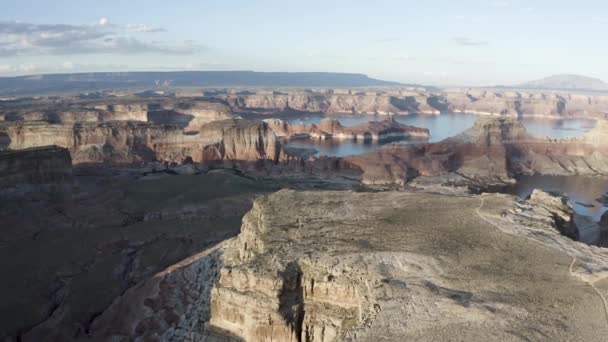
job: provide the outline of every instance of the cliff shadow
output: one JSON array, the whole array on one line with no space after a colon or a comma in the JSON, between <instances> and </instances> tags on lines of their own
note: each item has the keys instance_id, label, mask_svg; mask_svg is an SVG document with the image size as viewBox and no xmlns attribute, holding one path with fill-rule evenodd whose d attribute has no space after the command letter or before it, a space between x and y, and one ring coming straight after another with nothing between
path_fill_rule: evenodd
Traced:
<instances>
[{"instance_id":1,"label":"cliff shadow","mask_svg":"<svg viewBox=\"0 0 608 342\"><path fill-rule=\"evenodd\" d=\"M154 110L147 113L148 122L165 125L169 124L173 125L177 125L183 128L187 127L194 118L194 116L189 114L185 114L169 110Z\"/></svg>"},{"instance_id":2,"label":"cliff shadow","mask_svg":"<svg viewBox=\"0 0 608 342\"><path fill-rule=\"evenodd\" d=\"M9 135L5 132L0 132L0 151L8 150L12 142L12 141Z\"/></svg>"}]
</instances>

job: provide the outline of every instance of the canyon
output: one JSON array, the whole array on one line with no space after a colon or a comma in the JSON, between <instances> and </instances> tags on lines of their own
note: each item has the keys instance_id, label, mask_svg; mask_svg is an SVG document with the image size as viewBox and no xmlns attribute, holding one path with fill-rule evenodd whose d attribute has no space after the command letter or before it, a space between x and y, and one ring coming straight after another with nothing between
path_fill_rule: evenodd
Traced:
<instances>
[{"instance_id":1,"label":"canyon","mask_svg":"<svg viewBox=\"0 0 608 342\"><path fill-rule=\"evenodd\" d=\"M606 249L579 242L582 220L562 195L535 190L527 199L505 193L521 175L608 177L608 122L604 119L607 101L599 94L583 95L502 90L457 89L430 91L412 87L375 89L203 90L203 96L141 95L97 97L45 97L0 101L0 220L2 224L0 251L3 273L13 275L0 285L6 300L0 301L0 339L4 341L278 341L467 340L471 341L506 340L601 341L608 326ZM478 112L474 126L448 139L429 143L433 131L397 122L391 114ZM531 135L519 118L532 116L592 118L596 126L581 136L559 139ZM319 156L309 149L289 147L296 140L386 143L367 153L341 157ZM378 114L371 121L347 127L333 114ZM315 124L301 124L291 120L313 113L327 116ZM598 222L585 222L596 230L607 229L605 216Z\"/></svg>"}]
</instances>

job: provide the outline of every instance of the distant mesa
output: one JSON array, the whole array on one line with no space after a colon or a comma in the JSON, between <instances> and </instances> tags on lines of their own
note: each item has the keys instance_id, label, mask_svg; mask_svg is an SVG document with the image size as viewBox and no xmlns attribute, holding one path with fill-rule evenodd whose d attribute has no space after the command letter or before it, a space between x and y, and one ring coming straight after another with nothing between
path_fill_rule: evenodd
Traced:
<instances>
[{"instance_id":1,"label":"distant mesa","mask_svg":"<svg viewBox=\"0 0 608 342\"><path fill-rule=\"evenodd\" d=\"M52 74L47 75L12 77L0 77L0 94L4 95L25 94L41 94L51 92L72 92L95 91L106 89L119 89L145 87L226 87L236 86L257 87L364 87L387 86L402 86L403 84L375 79L363 74L345 73L299 72L265 72L243 71L186 71L182 72L126 72L104 73Z\"/></svg>"},{"instance_id":2,"label":"distant mesa","mask_svg":"<svg viewBox=\"0 0 608 342\"><path fill-rule=\"evenodd\" d=\"M555 75L538 80L527 82L517 86L515 86L516 88L537 89L568 90L577 90L600 91L608 91L608 83L596 78L588 77L579 75L565 74Z\"/></svg>"}]
</instances>

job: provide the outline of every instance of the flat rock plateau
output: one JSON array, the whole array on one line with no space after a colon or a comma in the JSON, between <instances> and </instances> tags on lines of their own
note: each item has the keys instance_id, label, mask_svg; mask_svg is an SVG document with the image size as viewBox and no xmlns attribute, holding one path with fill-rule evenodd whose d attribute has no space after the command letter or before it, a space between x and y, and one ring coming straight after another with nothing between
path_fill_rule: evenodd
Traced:
<instances>
[{"instance_id":1,"label":"flat rock plateau","mask_svg":"<svg viewBox=\"0 0 608 342\"><path fill-rule=\"evenodd\" d=\"M167 269L141 285L126 292L92 323L91 335L115 339L167 340L324 341L344 340L359 341L384 341L407 340L432 341L456 340L477 341L500 340L603 341L608 328L603 295L608 288L606 263L608 252L570 241L555 230L553 215L560 215L560 209L547 194L537 193L529 202L519 202L507 195L456 196L404 193L302 192L285 190L259 199L244 219L239 236Z\"/></svg>"},{"instance_id":2,"label":"flat rock plateau","mask_svg":"<svg viewBox=\"0 0 608 342\"><path fill-rule=\"evenodd\" d=\"M100 91L86 94L0 100L0 269L5 276L0 284L0 342L79 341L310 341L605 341L608 334L608 249L576 241L583 227L606 237L608 213L599 222L581 221L563 195L536 190L525 200L505 193L521 175L608 177L608 98L600 93L587 94L496 89L432 89L381 85L364 89L186 89L132 93ZM433 114L468 112L480 114L472 128L445 140L429 143L430 130L398 123L389 114ZM559 139L531 135L519 119L533 116L595 120L594 128L580 137ZM364 154L345 157L319 157L306 148L290 148L288 141L304 137L311 140L370 141L400 140ZM387 115L349 128L331 115L340 113ZM295 124L289 119L311 114L328 116L316 124Z\"/></svg>"}]
</instances>

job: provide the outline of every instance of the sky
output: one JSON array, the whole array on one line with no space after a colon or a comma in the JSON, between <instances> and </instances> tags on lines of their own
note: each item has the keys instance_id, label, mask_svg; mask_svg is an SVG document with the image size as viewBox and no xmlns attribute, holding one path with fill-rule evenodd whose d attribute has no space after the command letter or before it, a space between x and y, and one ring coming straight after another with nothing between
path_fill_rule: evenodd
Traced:
<instances>
[{"instance_id":1,"label":"sky","mask_svg":"<svg viewBox=\"0 0 608 342\"><path fill-rule=\"evenodd\" d=\"M608 80L608 2L604 0L459 0L377 0L373 1L345 0L120 0L3 0L0 15L0 77L30 74L106 71L232 70L353 72L391 81L443 86L469 85L473 86L514 84L562 73L579 74Z\"/></svg>"}]
</instances>

